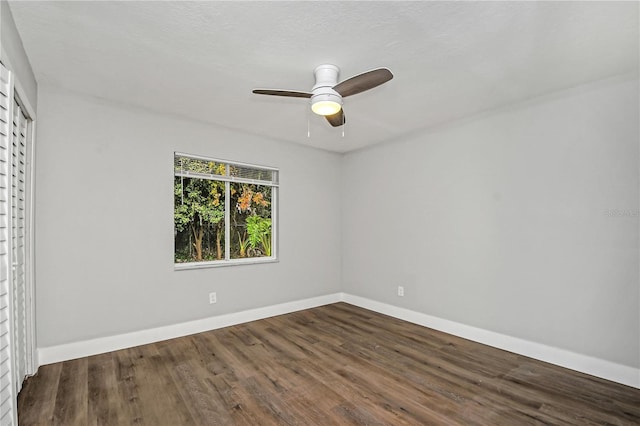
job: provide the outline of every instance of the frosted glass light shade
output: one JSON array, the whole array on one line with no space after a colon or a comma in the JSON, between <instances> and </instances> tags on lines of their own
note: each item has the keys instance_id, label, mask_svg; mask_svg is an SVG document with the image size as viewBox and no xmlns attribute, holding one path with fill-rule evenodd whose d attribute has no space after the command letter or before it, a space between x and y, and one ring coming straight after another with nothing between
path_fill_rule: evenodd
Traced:
<instances>
[{"instance_id":1,"label":"frosted glass light shade","mask_svg":"<svg viewBox=\"0 0 640 426\"><path fill-rule=\"evenodd\" d=\"M341 109L342 100L339 96L332 94L320 94L318 95L314 95L311 99L311 108L313 112L319 115L326 116L333 115L339 112Z\"/></svg>"}]
</instances>

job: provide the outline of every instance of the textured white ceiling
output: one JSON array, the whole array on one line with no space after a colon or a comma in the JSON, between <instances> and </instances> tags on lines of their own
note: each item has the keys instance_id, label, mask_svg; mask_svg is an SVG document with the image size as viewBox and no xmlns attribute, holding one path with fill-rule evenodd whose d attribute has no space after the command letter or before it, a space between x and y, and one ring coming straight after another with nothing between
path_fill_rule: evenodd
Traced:
<instances>
[{"instance_id":1,"label":"textured white ceiling","mask_svg":"<svg viewBox=\"0 0 640 426\"><path fill-rule=\"evenodd\" d=\"M39 83L53 84L90 95L201 120L245 132L343 153L380 142L392 141L434 125L595 80L626 73L638 73L639 27L638 2L238 2L126 1L34 2L10 1L10 8ZM331 128L322 118L309 113L308 100L251 95L255 87L309 90L313 84L313 68L322 63L333 63L341 68L341 80L369 69L386 66L396 75L388 84L344 100L347 123L344 138L341 128ZM306 136L309 121L311 137Z\"/></svg>"}]
</instances>

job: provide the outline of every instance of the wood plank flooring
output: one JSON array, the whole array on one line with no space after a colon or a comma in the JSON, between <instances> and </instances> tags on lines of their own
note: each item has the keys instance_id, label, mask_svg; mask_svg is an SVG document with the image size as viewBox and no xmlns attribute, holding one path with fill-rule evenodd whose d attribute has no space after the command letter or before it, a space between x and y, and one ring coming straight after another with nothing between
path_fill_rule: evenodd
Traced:
<instances>
[{"instance_id":1,"label":"wood plank flooring","mask_svg":"<svg viewBox=\"0 0 640 426\"><path fill-rule=\"evenodd\" d=\"M640 390L610 382L455 337L346 304L330 305L167 341L41 367L37 375L27 380L19 397L19 425L168 425L419 425L424 424L505 425L552 424L594 425L640 425Z\"/></svg>"}]
</instances>

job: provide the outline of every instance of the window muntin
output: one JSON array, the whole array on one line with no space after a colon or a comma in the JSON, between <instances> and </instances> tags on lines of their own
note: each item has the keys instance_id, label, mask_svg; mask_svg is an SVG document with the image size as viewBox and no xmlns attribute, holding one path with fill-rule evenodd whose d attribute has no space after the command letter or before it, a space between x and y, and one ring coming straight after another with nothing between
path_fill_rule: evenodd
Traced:
<instances>
[{"instance_id":1,"label":"window muntin","mask_svg":"<svg viewBox=\"0 0 640 426\"><path fill-rule=\"evenodd\" d=\"M277 260L277 225L276 216L278 180L278 169L184 154L174 153L174 261L177 269L270 261Z\"/></svg>"}]
</instances>

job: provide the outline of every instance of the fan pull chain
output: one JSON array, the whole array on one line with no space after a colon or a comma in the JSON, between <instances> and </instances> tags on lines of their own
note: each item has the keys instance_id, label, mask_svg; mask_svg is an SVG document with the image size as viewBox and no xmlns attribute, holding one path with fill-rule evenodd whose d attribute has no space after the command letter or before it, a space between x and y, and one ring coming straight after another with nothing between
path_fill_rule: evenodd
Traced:
<instances>
[{"instance_id":1,"label":"fan pull chain","mask_svg":"<svg viewBox=\"0 0 640 426\"><path fill-rule=\"evenodd\" d=\"M310 138L310 113L308 108L307 111L307 137Z\"/></svg>"},{"instance_id":2,"label":"fan pull chain","mask_svg":"<svg viewBox=\"0 0 640 426\"><path fill-rule=\"evenodd\" d=\"M342 138L346 137L345 136L346 120L343 114L343 119L342 134Z\"/></svg>"}]
</instances>

